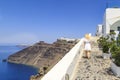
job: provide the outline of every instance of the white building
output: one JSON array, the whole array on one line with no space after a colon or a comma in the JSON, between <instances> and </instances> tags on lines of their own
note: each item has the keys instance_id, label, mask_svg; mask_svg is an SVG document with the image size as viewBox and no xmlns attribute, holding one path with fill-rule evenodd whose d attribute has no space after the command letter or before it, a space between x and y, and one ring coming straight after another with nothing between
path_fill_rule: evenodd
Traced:
<instances>
[{"instance_id":1,"label":"white building","mask_svg":"<svg viewBox=\"0 0 120 80\"><path fill-rule=\"evenodd\" d=\"M113 31L116 32L116 36L119 34L120 30L120 8L107 8L104 15L104 20L103 18L104 22L103 20L102 33L103 35L107 35L111 32ZM98 28L100 27L99 25ZM101 31L101 30L100 29L100 31Z\"/></svg>"},{"instance_id":2,"label":"white building","mask_svg":"<svg viewBox=\"0 0 120 80\"><path fill-rule=\"evenodd\" d=\"M59 39L57 40L62 40L71 41L75 41L77 39L73 39L62 37Z\"/></svg>"},{"instance_id":3,"label":"white building","mask_svg":"<svg viewBox=\"0 0 120 80\"><path fill-rule=\"evenodd\" d=\"M103 25L101 24L100 23L97 27L97 31L96 35L98 36L102 36L103 30L102 32Z\"/></svg>"}]
</instances>

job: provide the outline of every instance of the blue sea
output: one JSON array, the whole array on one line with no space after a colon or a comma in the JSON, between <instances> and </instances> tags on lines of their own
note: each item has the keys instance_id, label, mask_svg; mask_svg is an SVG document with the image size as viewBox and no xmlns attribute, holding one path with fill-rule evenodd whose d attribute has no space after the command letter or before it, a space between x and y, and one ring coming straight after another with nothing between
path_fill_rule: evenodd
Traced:
<instances>
[{"instance_id":1,"label":"blue sea","mask_svg":"<svg viewBox=\"0 0 120 80\"><path fill-rule=\"evenodd\" d=\"M24 65L20 64L15 64L6 62L2 62L3 59L7 59L9 55L10 55L18 51L24 49L19 47L13 46L0 46L0 80L29 80L31 75L37 74L38 69L31 66Z\"/></svg>"}]
</instances>

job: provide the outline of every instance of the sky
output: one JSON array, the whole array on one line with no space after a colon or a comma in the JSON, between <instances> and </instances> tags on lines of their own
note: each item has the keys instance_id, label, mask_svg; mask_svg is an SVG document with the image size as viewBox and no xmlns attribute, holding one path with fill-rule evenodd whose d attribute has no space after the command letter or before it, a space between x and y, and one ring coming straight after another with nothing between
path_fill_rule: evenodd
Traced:
<instances>
[{"instance_id":1,"label":"sky","mask_svg":"<svg viewBox=\"0 0 120 80\"><path fill-rule=\"evenodd\" d=\"M57 38L63 37L72 38L77 38L75 39L81 38L87 33L92 33L92 35L95 35L97 25L102 23L103 21L103 17L106 7L106 3L107 1L109 2L109 6L113 5L114 2L119 1L119 0L0 0L0 44L31 44L35 43L39 41L44 41L50 43L51 43L57 40ZM117 2L117 4L120 4L120 1L119 3Z\"/></svg>"}]
</instances>

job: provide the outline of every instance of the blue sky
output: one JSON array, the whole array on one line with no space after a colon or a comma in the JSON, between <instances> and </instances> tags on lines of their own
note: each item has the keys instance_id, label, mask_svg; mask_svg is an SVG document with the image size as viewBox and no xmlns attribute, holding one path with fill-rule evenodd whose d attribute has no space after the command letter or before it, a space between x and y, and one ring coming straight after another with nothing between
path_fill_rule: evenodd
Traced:
<instances>
[{"instance_id":1,"label":"blue sky","mask_svg":"<svg viewBox=\"0 0 120 80\"><path fill-rule=\"evenodd\" d=\"M28 43L26 44L34 43L38 41L52 42L56 41L56 39L61 37L74 38L79 38L83 37L85 33L91 33L94 35L96 31L96 28L97 24L101 24L103 20L103 17L106 6L106 2L109 1L110 4L114 2L110 2L112 0L0 0L0 44L13 43L11 44ZM112 1L116 1L118 0L114 0Z\"/></svg>"}]
</instances>

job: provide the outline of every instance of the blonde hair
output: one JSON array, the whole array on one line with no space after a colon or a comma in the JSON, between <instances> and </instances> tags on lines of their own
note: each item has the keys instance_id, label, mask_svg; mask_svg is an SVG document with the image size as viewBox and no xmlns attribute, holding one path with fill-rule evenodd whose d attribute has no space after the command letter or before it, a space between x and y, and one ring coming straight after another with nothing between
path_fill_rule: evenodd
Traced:
<instances>
[{"instance_id":1,"label":"blonde hair","mask_svg":"<svg viewBox=\"0 0 120 80\"><path fill-rule=\"evenodd\" d=\"M90 39L91 37L89 34L85 34L85 37L86 39Z\"/></svg>"}]
</instances>

